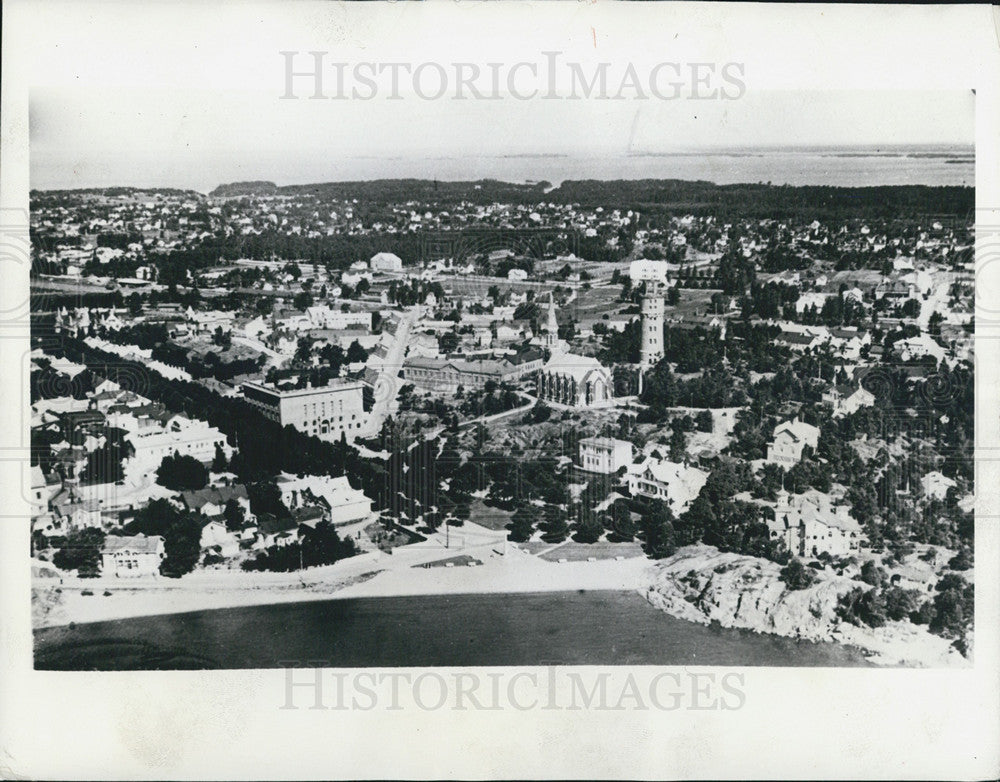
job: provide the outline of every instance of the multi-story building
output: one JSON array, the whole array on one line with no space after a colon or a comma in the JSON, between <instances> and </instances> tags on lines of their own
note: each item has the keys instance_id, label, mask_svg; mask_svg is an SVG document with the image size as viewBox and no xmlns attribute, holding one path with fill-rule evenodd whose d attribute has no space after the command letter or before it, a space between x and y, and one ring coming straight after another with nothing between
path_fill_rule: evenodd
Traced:
<instances>
[{"instance_id":1,"label":"multi-story building","mask_svg":"<svg viewBox=\"0 0 1000 782\"><path fill-rule=\"evenodd\" d=\"M638 260L631 263L629 273L633 284L645 284L645 290L641 300L641 336L640 365L642 369L648 369L664 357L664 300L667 284L668 264L663 261Z\"/></svg>"},{"instance_id":2,"label":"multi-story building","mask_svg":"<svg viewBox=\"0 0 1000 782\"><path fill-rule=\"evenodd\" d=\"M861 408L874 405L875 397L868 391L860 386L854 387L847 385L835 385L822 395L822 403L831 409L833 417L837 418L852 414Z\"/></svg>"},{"instance_id":3,"label":"multi-story building","mask_svg":"<svg viewBox=\"0 0 1000 782\"><path fill-rule=\"evenodd\" d=\"M678 515L688 509L692 501L697 497L708 478L708 473L695 467L650 456L640 464L629 466L627 477L628 488L633 495L650 497L662 500L668 504L673 512Z\"/></svg>"},{"instance_id":4,"label":"multi-story building","mask_svg":"<svg viewBox=\"0 0 1000 782\"><path fill-rule=\"evenodd\" d=\"M778 493L774 520L768 521L772 539L781 539L794 556L817 556L824 552L834 556L848 556L860 548L861 528L858 522L852 517L848 506L834 504L829 496L813 489L803 494L793 496L783 490Z\"/></svg>"},{"instance_id":5,"label":"multi-story building","mask_svg":"<svg viewBox=\"0 0 1000 782\"><path fill-rule=\"evenodd\" d=\"M372 326L372 313L360 311L345 311L335 310L323 305L319 305L306 308L306 314L311 328L341 330L355 326L370 330Z\"/></svg>"},{"instance_id":6,"label":"multi-story building","mask_svg":"<svg viewBox=\"0 0 1000 782\"><path fill-rule=\"evenodd\" d=\"M315 387L308 384L305 388L284 390L258 383L243 383L242 390L244 398L270 420L277 422L283 427L290 425L302 432L326 441L338 442L343 434L349 442L354 440L360 432L365 419L363 400L363 384L359 381L332 381L328 385Z\"/></svg>"},{"instance_id":7,"label":"multi-story building","mask_svg":"<svg viewBox=\"0 0 1000 782\"><path fill-rule=\"evenodd\" d=\"M543 355L535 350L494 359L484 359L480 360L413 357L405 360L403 367L404 380L421 389L453 393L459 387L468 390L482 389L489 381L513 383L541 368L543 361Z\"/></svg>"},{"instance_id":8,"label":"multi-story building","mask_svg":"<svg viewBox=\"0 0 1000 782\"><path fill-rule=\"evenodd\" d=\"M175 414L165 427L150 427L133 431L126 435L125 440L131 448L131 458L139 465L158 465L164 457L175 455L190 456L206 464L212 462L215 457L217 448L222 450L227 457L231 456L232 449L228 444L224 434L204 421L187 419Z\"/></svg>"},{"instance_id":9,"label":"multi-story building","mask_svg":"<svg viewBox=\"0 0 1000 782\"><path fill-rule=\"evenodd\" d=\"M397 272L402 271L403 263L399 257L392 253L384 252L379 252L370 259L370 267L372 271L383 271Z\"/></svg>"},{"instance_id":10,"label":"multi-story building","mask_svg":"<svg viewBox=\"0 0 1000 782\"><path fill-rule=\"evenodd\" d=\"M301 477L283 475L278 478L277 483L283 504L292 511L307 507L318 505L325 508L333 525L340 525L366 520L371 514L372 501L359 489L354 489L346 476L335 477L308 475Z\"/></svg>"},{"instance_id":11,"label":"multi-story building","mask_svg":"<svg viewBox=\"0 0 1000 782\"><path fill-rule=\"evenodd\" d=\"M106 537L101 553L102 562L101 573L106 576L127 577L153 576L159 574L159 566L165 555L164 538L158 535L150 536L141 534L133 536L120 536L110 535Z\"/></svg>"},{"instance_id":12,"label":"multi-story building","mask_svg":"<svg viewBox=\"0 0 1000 782\"><path fill-rule=\"evenodd\" d=\"M803 450L807 445L815 450L818 444L819 428L796 419L778 425L774 431L772 440L768 445L766 462L782 466L787 469L801 461Z\"/></svg>"},{"instance_id":13,"label":"multi-story building","mask_svg":"<svg viewBox=\"0 0 1000 782\"><path fill-rule=\"evenodd\" d=\"M607 437L590 437L579 440L580 456L580 466L585 470L605 474L611 474L631 463L633 446L631 442Z\"/></svg>"}]
</instances>

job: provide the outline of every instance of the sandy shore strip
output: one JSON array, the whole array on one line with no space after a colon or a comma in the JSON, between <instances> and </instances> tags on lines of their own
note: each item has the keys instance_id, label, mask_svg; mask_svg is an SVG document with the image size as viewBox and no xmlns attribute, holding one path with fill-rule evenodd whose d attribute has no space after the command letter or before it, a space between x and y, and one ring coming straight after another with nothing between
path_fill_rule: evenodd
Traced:
<instances>
[{"instance_id":1,"label":"sandy shore strip","mask_svg":"<svg viewBox=\"0 0 1000 782\"><path fill-rule=\"evenodd\" d=\"M202 610L318 600L444 594L598 590L642 591L648 583L650 561L643 557L616 560L548 562L512 547L506 549L489 544L456 552L426 547L409 551L396 549L394 554L370 552L327 566L291 573L268 573L219 570L193 573L179 579L155 578L129 582L118 579L37 578L33 581L32 600L34 627L39 628ZM458 552L483 564L421 567L456 556Z\"/></svg>"}]
</instances>

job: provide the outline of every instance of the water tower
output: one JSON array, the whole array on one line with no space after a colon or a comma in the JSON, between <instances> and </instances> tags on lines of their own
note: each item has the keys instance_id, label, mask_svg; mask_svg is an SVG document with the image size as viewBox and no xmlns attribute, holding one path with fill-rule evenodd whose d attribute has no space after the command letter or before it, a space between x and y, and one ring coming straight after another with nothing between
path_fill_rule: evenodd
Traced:
<instances>
[{"instance_id":1,"label":"water tower","mask_svg":"<svg viewBox=\"0 0 1000 782\"><path fill-rule=\"evenodd\" d=\"M668 267L665 261L638 260L630 263L630 275L633 285L645 283L645 290L641 300L641 339L640 368L643 373L664 357L664 317Z\"/></svg>"}]
</instances>

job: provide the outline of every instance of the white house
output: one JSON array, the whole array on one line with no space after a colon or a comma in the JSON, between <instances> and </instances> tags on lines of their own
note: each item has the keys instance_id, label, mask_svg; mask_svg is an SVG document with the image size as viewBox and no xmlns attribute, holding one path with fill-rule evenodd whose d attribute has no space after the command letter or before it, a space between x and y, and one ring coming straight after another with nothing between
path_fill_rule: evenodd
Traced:
<instances>
[{"instance_id":1,"label":"white house","mask_svg":"<svg viewBox=\"0 0 1000 782\"><path fill-rule=\"evenodd\" d=\"M202 550L218 548L218 553L225 557L232 557L239 553L239 540L236 535L228 530L224 521L219 518L207 519L202 528L200 543Z\"/></svg>"},{"instance_id":2,"label":"white house","mask_svg":"<svg viewBox=\"0 0 1000 782\"><path fill-rule=\"evenodd\" d=\"M831 408L833 417L837 418L852 414L863 407L873 406L875 402L875 396L861 386L855 387L847 385L836 385L822 395L822 400L825 405Z\"/></svg>"},{"instance_id":3,"label":"white house","mask_svg":"<svg viewBox=\"0 0 1000 782\"><path fill-rule=\"evenodd\" d=\"M675 514L683 513L698 495L709 477L708 473L695 467L651 456L639 464L629 465L626 477L629 490L633 495L639 495L664 500Z\"/></svg>"},{"instance_id":4,"label":"white house","mask_svg":"<svg viewBox=\"0 0 1000 782\"><path fill-rule=\"evenodd\" d=\"M346 476L335 477L310 475L299 477L283 474L276 480L283 502L292 512L306 506L318 504L327 507L331 523L341 525L364 520L371 515L371 500L361 490L352 488Z\"/></svg>"},{"instance_id":5,"label":"white house","mask_svg":"<svg viewBox=\"0 0 1000 782\"><path fill-rule=\"evenodd\" d=\"M610 474L630 464L632 460L633 447L631 442L607 437L589 437L579 440L580 460L580 466L585 470L605 474Z\"/></svg>"},{"instance_id":6,"label":"white house","mask_svg":"<svg viewBox=\"0 0 1000 782\"><path fill-rule=\"evenodd\" d=\"M772 440L768 446L766 462L783 466L787 468L801 461L803 449L807 445L815 450L818 444L819 428L795 419L778 425L774 431Z\"/></svg>"},{"instance_id":7,"label":"white house","mask_svg":"<svg viewBox=\"0 0 1000 782\"><path fill-rule=\"evenodd\" d=\"M107 536L101 552L102 562L102 575L128 578L146 576L156 576L159 572L160 564L165 555L164 540L161 536L147 536L141 534L133 536Z\"/></svg>"},{"instance_id":8,"label":"white house","mask_svg":"<svg viewBox=\"0 0 1000 782\"><path fill-rule=\"evenodd\" d=\"M259 550L274 547L282 547L297 542L299 538L298 529L298 523L293 517L283 518L268 517L262 520L258 527L257 538L252 547Z\"/></svg>"},{"instance_id":9,"label":"white house","mask_svg":"<svg viewBox=\"0 0 1000 782\"><path fill-rule=\"evenodd\" d=\"M775 520L767 520L772 538L782 540L793 555L805 557L818 555L825 552L833 556L848 556L860 549L861 527L851 515L847 505L835 505L827 495L812 489L803 494L791 496L785 490L779 491L775 511Z\"/></svg>"},{"instance_id":10,"label":"white house","mask_svg":"<svg viewBox=\"0 0 1000 782\"><path fill-rule=\"evenodd\" d=\"M957 485L955 481L949 478L939 471L933 471L928 473L921 478L921 484L925 495L933 499L944 500L949 489Z\"/></svg>"}]
</instances>

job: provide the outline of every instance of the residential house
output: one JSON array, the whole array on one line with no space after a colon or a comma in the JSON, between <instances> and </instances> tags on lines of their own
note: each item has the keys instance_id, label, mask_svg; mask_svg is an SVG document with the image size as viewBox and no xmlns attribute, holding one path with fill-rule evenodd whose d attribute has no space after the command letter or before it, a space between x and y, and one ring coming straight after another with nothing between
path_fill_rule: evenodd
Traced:
<instances>
[{"instance_id":1,"label":"residential house","mask_svg":"<svg viewBox=\"0 0 1000 782\"><path fill-rule=\"evenodd\" d=\"M362 490L353 488L346 476L335 477L310 475L299 477L283 474L276 480L283 504L293 512L304 507L317 506L324 507L333 525L340 525L366 520L371 514L372 500L367 497Z\"/></svg>"},{"instance_id":2,"label":"residential house","mask_svg":"<svg viewBox=\"0 0 1000 782\"><path fill-rule=\"evenodd\" d=\"M791 496L786 490L779 491L773 520L767 520L772 539L781 539L793 555L802 557L815 556L824 553L845 558L860 549L861 526L850 514L850 508L846 505L834 504L829 495L811 489L803 494Z\"/></svg>"},{"instance_id":3,"label":"residential house","mask_svg":"<svg viewBox=\"0 0 1000 782\"><path fill-rule=\"evenodd\" d=\"M838 418L851 414L862 408L874 405L875 401L875 396L859 385L857 387L837 384L823 394L822 399L823 404L831 408L833 417Z\"/></svg>"},{"instance_id":4,"label":"residential house","mask_svg":"<svg viewBox=\"0 0 1000 782\"><path fill-rule=\"evenodd\" d=\"M259 519L257 537L252 547L259 550L274 547L282 547L298 541L298 521L291 516L282 518L268 515Z\"/></svg>"},{"instance_id":5,"label":"residential house","mask_svg":"<svg viewBox=\"0 0 1000 782\"><path fill-rule=\"evenodd\" d=\"M768 445L766 462L789 468L800 461L802 457L803 450L807 445L815 450L818 444L819 429L797 419L779 424L774 430L772 440Z\"/></svg>"},{"instance_id":6,"label":"residential house","mask_svg":"<svg viewBox=\"0 0 1000 782\"><path fill-rule=\"evenodd\" d=\"M101 569L102 575L129 578L158 575L160 564L165 555L164 539L160 536L148 536L140 534L133 536L120 536L110 535L106 537L101 553L102 563Z\"/></svg>"},{"instance_id":7,"label":"residential house","mask_svg":"<svg viewBox=\"0 0 1000 782\"><path fill-rule=\"evenodd\" d=\"M708 478L708 473L695 467L651 456L639 464L628 465L626 477L629 490L633 495L650 497L665 501L676 515L686 511L693 500L697 497Z\"/></svg>"},{"instance_id":8,"label":"residential house","mask_svg":"<svg viewBox=\"0 0 1000 782\"><path fill-rule=\"evenodd\" d=\"M181 493L180 498L185 507L192 511L198 512L211 517L219 516L223 514L229 501L234 500L243 510L245 519L252 520L252 515L247 490L241 483L228 486L210 486L200 490L185 491Z\"/></svg>"},{"instance_id":9,"label":"residential house","mask_svg":"<svg viewBox=\"0 0 1000 782\"><path fill-rule=\"evenodd\" d=\"M239 553L240 548L238 536L227 529L224 517L216 516L205 520L201 530L200 545L202 550L210 550L217 549L216 553L224 557L232 557Z\"/></svg>"}]
</instances>

